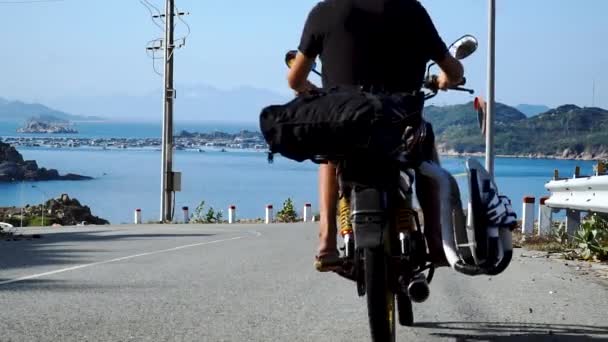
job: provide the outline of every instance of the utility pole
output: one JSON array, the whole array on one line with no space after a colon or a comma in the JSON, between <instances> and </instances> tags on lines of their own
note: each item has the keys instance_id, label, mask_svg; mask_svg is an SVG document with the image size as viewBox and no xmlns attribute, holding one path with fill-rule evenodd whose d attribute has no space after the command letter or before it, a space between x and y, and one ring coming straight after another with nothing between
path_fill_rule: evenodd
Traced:
<instances>
[{"instance_id":1,"label":"utility pole","mask_svg":"<svg viewBox=\"0 0 608 342\"><path fill-rule=\"evenodd\" d=\"M173 163L174 131L173 124L174 102L176 95L174 84L174 51L185 46L187 37L191 34L190 27L182 17L190 13L178 11L175 4L175 0L165 0L165 11L163 15L158 8L148 0L140 0L141 4L147 8L152 16L153 23L164 31L164 38L158 38L149 42L146 49L153 61L154 70L158 75L163 76L163 114L162 131L161 192L160 223L172 222L174 210L175 193L181 190L181 172L173 172ZM175 21L176 17L187 27L187 35L175 40ZM164 70L162 74L157 70L155 60L160 59L155 56L157 51L164 51ZM163 23L164 27L159 22Z\"/></svg>"},{"instance_id":2,"label":"utility pole","mask_svg":"<svg viewBox=\"0 0 608 342\"><path fill-rule=\"evenodd\" d=\"M488 55L488 98L486 124L486 169L492 178L494 176L494 162L495 150L494 141L495 127L494 123L495 109L495 62L496 12L496 0L489 0L489 25L488 32L489 36Z\"/></svg>"},{"instance_id":3,"label":"utility pole","mask_svg":"<svg viewBox=\"0 0 608 342\"><path fill-rule=\"evenodd\" d=\"M165 37L164 62L165 66L164 73L164 87L163 106L164 110L162 130L162 148L161 187L161 222L172 222L172 200L174 195L173 176L173 108L175 96L175 91L173 83L174 79L174 29L174 0L166 0L165 13Z\"/></svg>"}]
</instances>

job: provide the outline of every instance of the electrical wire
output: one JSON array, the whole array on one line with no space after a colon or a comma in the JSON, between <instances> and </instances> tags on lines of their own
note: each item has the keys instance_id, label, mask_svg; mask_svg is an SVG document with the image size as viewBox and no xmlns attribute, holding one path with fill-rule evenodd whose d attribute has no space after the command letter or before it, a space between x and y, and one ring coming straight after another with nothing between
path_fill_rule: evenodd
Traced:
<instances>
[{"instance_id":1,"label":"electrical wire","mask_svg":"<svg viewBox=\"0 0 608 342\"><path fill-rule=\"evenodd\" d=\"M140 0L140 2L144 2L147 7L149 6L150 7L156 11L158 18L163 24L165 23L163 18L163 14L158 7L154 5L154 4L147 0ZM151 15L154 16L154 14Z\"/></svg>"},{"instance_id":2,"label":"electrical wire","mask_svg":"<svg viewBox=\"0 0 608 342\"><path fill-rule=\"evenodd\" d=\"M66 0L26 0L22 1L0 1L0 4L25 4L42 3L59 2L63 2Z\"/></svg>"},{"instance_id":3,"label":"electrical wire","mask_svg":"<svg viewBox=\"0 0 608 342\"><path fill-rule=\"evenodd\" d=\"M155 14L154 13L152 9L148 4L150 4L146 1L142 0L140 0L140 2L143 6L147 7L145 8L149 11L151 18L151 20L159 29L164 30L163 26L156 21L154 17ZM161 21L162 23L162 19L161 17ZM160 13L159 14L160 16Z\"/></svg>"},{"instance_id":4,"label":"electrical wire","mask_svg":"<svg viewBox=\"0 0 608 342\"><path fill-rule=\"evenodd\" d=\"M175 4L175 10L178 15L177 16L180 21L186 26L188 33L182 38L180 38L184 40L184 46L185 44L185 40L190 36L191 32L191 28L189 24L182 18L182 15L179 15L180 12L177 6Z\"/></svg>"},{"instance_id":5,"label":"electrical wire","mask_svg":"<svg viewBox=\"0 0 608 342\"><path fill-rule=\"evenodd\" d=\"M163 72L162 74L159 70L158 72L156 62L158 60L162 60L162 58L161 57L157 58L155 54L156 52L157 51L153 51L152 63L154 72L159 76L163 77Z\"/></svg>"},{"instance_id":6,"label":"electrical wire","mask_svg":"<svg viewBox=\"0 0 608 342\"><path fill-rule=\"evenodd\" d=\"M171 217L171 221L173 221L175 213L176 193L175 191L172 191L173 202L172 207Z\"/></svg>"},{"instance_id":7,"label":"electrical wire","mask_svg":"<svg viewBox=\"0 0 608 342\"><path fill-rule=\"evenodd\" d=\"M153 69L156 74L160 76L163 76L163 74L159 72L156 65L156 61L162 59L162 57L157 57L156 54L158 50L155 48L162 48L162 43L163 39L162 38L158 38L153 40L152 40L147 43L146 52L149 58L153 59L152 60ZM161 42L161 46L160 47L155 45L156 42Z\"/></svg>"},{"instance_id":8,"label":"electrical wire","mask_svg":"<svg viewBox=\"0 0 608 342\"><path fill-rule=\"evenodd\" d=\"M156 54L158 50L162 50L163 46L162 42L165 40L161 38L157 38L148 42L146 49L148 57L152 59L153 69L156 74L160 76L164 76L157 68L156 61L162 59L162 57L157 57ZM178 18L187 29L187 33L182 37L175 39L173 44L171 53L167 56L169 61L172 59L176 49L179 49L185 46L187 38L191 35L191 26L183 19L178 7L174 4L174 9ZM162 30L164 30L163 26L158 23L153 16L157 16L164 25L166 22L162 20L163 16L159 8L148 0L140 0L140 2L149 12L152 18L153 23ZM154 44L161 41L160 48ZM177 27L178 23L174 23L174 29ZM165 49L168 48L165 44ZM175 42L179 42L176 45Z\"/></svg>"}]
</instances>

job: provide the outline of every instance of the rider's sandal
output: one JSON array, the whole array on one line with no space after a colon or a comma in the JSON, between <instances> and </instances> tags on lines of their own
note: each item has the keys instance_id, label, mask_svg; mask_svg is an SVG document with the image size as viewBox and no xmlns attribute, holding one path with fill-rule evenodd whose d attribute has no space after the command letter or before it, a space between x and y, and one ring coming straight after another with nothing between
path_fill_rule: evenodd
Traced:
<instances>
[{"instance_id":1,"label":"rider's sandal","mask_svg":"<svg viewBox=\"0 0 608 342\"><path fill-rule=\"evenodd\" d=\"M332 272L341 269L342 265L342 261L337 252L334 254L329 254L319 255L315 256L315 260L314 265L315 269L319 272Z\"/></svg>"}]
</instances>

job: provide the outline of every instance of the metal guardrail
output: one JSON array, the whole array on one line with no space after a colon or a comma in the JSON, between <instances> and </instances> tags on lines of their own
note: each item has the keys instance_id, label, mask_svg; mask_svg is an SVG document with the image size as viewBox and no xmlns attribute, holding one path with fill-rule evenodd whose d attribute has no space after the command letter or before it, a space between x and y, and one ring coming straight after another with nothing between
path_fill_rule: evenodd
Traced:
<instances>
[{"instance_id":1,"label":"metal guardrail","mask_svg":"<svg viewBox=\"0 0 608 342\"><path fill-rule=\"evenodd\" d=\"M570 179L564 179L559 177L559 172L555 171L554 179L546 184L545 188L551 192L551 196L543 202L546 207L551 209L548 213L544 213L544 221L541 225L544 230L550 229L552 218L552 211L566 210L566 228L569 236L573 236L580 226L581 220L581 212L585 212L608 213L608 176L606 173L606 164L603 162L599 162L596 167L594 176L582 176L578 166L574 173L574 177Z\"/></svg>"},{"instance_id":2,"label":"metal guardrail","mask_svg":"<svg viewBox=\"0 0 608 342\"><path fill-rule=\"evenodd\" d=\"M548 183L544 186L551 192L550 198L545 202L548 207L555 209L568 209L582 211L608 213L608 175L602 176L594 176L590 177L560 180L555 180Z\"/></svg>"}]
</instances>

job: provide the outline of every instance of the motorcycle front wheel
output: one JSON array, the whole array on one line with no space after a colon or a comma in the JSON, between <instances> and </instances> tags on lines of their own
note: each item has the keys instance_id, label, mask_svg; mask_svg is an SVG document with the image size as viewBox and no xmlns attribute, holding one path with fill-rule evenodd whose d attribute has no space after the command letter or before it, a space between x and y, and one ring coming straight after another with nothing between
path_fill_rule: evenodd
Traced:
<instances>
[{"instance_id":1,"label":"motorcycle front wheel","mask_svg":"<svg viewBox=\"0 0 608 342\"><path fill-rule=\"evenodd\" d=\"M364 251L365 287L366 285L367 302L369 322L372 341L395 342L395 295L390 288L388 278L388 260L383 246L378 248L366 248Z\"/></svg>"}]
</instances>

